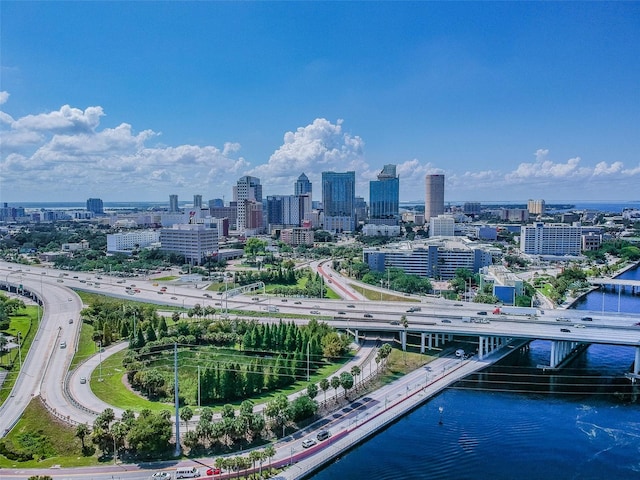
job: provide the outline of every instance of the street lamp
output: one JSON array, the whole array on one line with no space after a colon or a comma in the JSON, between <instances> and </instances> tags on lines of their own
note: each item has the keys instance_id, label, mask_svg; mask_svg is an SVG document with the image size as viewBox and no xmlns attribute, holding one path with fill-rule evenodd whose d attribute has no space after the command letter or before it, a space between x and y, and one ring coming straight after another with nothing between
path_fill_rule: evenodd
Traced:
<instances>
[{"instance_id":1,"label":"street lamp","mask_svg":"<svg viewBox=\"0 0 640 480\"><path fill-rule=\"evenodd\" d=\"M380 291L380 301L382 301L382 296L383 292L382 291L384 281L382 278L380 281L381 288L380 286L381 290Z\"/></svg>"}]
</instances>

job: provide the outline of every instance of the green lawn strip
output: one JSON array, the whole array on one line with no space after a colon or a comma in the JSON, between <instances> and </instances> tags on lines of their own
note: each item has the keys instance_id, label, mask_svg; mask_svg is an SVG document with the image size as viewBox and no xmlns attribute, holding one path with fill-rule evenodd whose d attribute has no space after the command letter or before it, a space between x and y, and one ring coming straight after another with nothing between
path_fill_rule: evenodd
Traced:
<instances>
[{"instance_id":1,"label":"green lawn strip","mask_svg":"<svg viewBox=\"0 0 640 480\"><path fill-rule=\"evenodd\" d=\"M3 441L12 444L14 449L34 453L35 459L28 461L19 462L0 455L0 468L48 468L58 464L66 467L75 467L95 465L99 463L96 456L83 456L80 440L75 437L75 428L51 416L38 397L32 400L16 425ZM89 443L91 439L85 439L85 444ZM48 457L40 460L44 456Z\"/></svg>"},{"instance_id":2,"label":"green lawn strip","mask_svg":"<svg viewBox=\"0 0 640 480\"><path fill-rule=\"evenodd\" d=\"M122 361L127 351L128 350L124 350L109 357L102 362L101 374L102 381L100 381L100 368L96 368L92 374L90 381L90 386L94 394L103 401L118 408L129 409L139 412L143 409L148 409L154 412L172 409L172 405L151 401L133 392L127 388L123 382L123 377L126 372L122 365Z\"/></svg>"},{"instance_id":3,"label":"green lawn strip","mask_svg":"<svg viewBox=\"0 0 640 480\"><path fill-rule=\"evenodd\" d=\"M146 307L152 305L159 309L167 311L183 311L182 307L163 304L158 304L147 302L140 302L138 301L120 298L102 294L91 293L83 291L75 290L75 291L80 297L84 305L89 305L96 300L110 300L115 303L127 305L134 305Z\"/></svg>"},{"instance_id":4,"label":"green lawn strip","mask_svg":"<svg viewBox=\"0 0 640 480\"><path fill-rule=\"evenodd\" d=\"M387 365L384 373L380 378L382 385L387 384L429 363L437 358L437 356L427 354L423 354L407 351L407 352L394 348L387 360Z\"/></svg>"},{"instance_id":5,"label":"green lawn strip","mask_svg":"<svg viewBox=\"0 0 640 480\"><path fill-rule=\"evenodd\" d=\"M12 349L0 357L1 361L0 364L6 369L12 362L14 366L10 369L0 390L0 404L5 401L8 397L18 376L20 368L20 354L23 362L34 340L38 327L38 307L33 305L29 305L17 315L11 317L9 329L5 332L10 336L17 337L18 332L20 333L21 345L20 352L18 348Z\"/></svg>"},{"instance_id":6,"label":"green lawn strip","mask_svg":"<svg viewBox=\"0 0 640 480\"><path fill-rule=\"evenodd\" d=\"M71 371L88 358L97 353L97 346L93 339L94 328L93 326L83 322L80 333L78 346L69 368Z\"/></svg>"},{"instance_id":7,"label":"green lawn strip","mask_svg":"<svg viewBox=\"0 0 640 480\"><path fill-rule=\"evenodd\" d=\"M180 278L181 277L175 276L165 276L167 277L163 277L153 278L154 283L155 282L171 282Z\"/></svg>"},{"instance_id":8,"label":"green lawn strip","mask_svg":"<svg viewBox=\"0 0 640 480\"><path fill-rule=\"evenodd\" d=\"M414 298L383 292L382 297L379 291L368 289L359 285L350 284L351 288L363 295L369 300L381 301L391 301L414 302L420 302L420 300Z\"/></svg>"}]
</instances>

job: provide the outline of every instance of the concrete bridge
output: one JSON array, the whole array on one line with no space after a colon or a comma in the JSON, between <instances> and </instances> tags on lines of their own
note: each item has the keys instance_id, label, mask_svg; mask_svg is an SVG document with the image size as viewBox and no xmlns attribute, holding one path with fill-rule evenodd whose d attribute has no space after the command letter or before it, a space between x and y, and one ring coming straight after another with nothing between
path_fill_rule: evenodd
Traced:
<instances>
[{"instance_id":1,"label":"concrete bridge","mask_svg":"<svg viewBox=\"0 0 640 480\"><path fill-rule=\"evenodd\" d=\"M412 313L406 316L409 325L405 328L397 319L399 315L386 312L377 312L371 315L376 318L368 321L364 319L334 317L332 324L345 329L358 341L371 336L388 337L392 333L403 350L412 345L422 353L428 350L440 350L453 341L468 343L472 349L466 353L475 353L480 360L515 339L524 340L546 340L552 342L548 364L539 366L545 370L561 368L568 361L593 343L635 347L635 359L633 371L629 376L633 380L640 379L640 315L566 310L547 310L538 315L494 315L477 312L469 316L463 311L454 316L450 309L443 309L439 312L433 310L428 313Z\"/></svg>"},{"instance_id":2,"label":"concrete bridge","mask_svg":"<svg viewBox=\"0 0 640 480\"><path fill-rule=\"evenodd\" d=\"M630 288L631 295L640 294L640 280L622 279L604 278L600 278L592 278L588 279L589 283L595 286L600 286L604 288L610 286L614 290L616 290L616 286L620 291L625 291L626 288Z\"/></svg>"}]
</instances>

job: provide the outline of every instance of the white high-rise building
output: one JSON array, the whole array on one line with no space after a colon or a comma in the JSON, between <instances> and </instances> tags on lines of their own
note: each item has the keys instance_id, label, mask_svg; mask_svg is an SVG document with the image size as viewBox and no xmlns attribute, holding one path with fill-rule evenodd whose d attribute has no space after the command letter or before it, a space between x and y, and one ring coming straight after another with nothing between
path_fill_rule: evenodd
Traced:
<instances>
[{"instance_id":1,"label":"white high-rise building","mask_svg":"<svg viewBox=\"0 0 640 480\"><path fill-rule=\"evenodd\" d=\"M429 237L443 236L447 236L447 237L455 235L455 220L453 216L441 214L436 217L432 217L430 220Z\"/></svg>"},{"instance_id":2,"label":"white high-rise building","mask_svg":"<svg viewBox=\"0 0 640 480\"><path fill-rule=\"evenodd\" d=\"M160 230L160 234L161 250L184 255L185 261L191 264L202 264L207 257L212 256L218 252L218 233L217 228L207 228L202 224L176 224L169 228L164 228Z\"/></svg>"},{"instance_id":3,"label":"white high-rise building","mask_svg":"<svg viewBox=\"0 0 640 480\"><path fill-rule=\"evenodd\" d=\"M521 227L520 248L523 253L535 255L563 256L567 255L572 256L580 255L581 249L581 240L582 229L579 224L570 225L562 224L545 224L542 222L537 222L532 225Z\"/></svg>"},{"instance_id":4,"label":"white high-rise building","mask_svg":"<svg viewBox=\"0 0 640 480\"><path fill-rule=\"evenodd\" d=\"M237 181L237 185L233 187L233 193L234 201L237 202L237 215L236 224L238 232L244 232L247 228L247 217L246 202L243 200L249 200L258 203L262 203L262 186L258 177L244 176Z\"/></svg>"}]
</instances>

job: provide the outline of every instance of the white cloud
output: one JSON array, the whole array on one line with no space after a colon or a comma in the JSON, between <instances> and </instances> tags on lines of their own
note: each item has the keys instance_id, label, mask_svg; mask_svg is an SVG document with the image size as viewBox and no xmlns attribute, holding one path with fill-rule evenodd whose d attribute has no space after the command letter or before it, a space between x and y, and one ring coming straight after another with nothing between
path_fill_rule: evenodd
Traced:
<instances>
[{"instance_id":1,"label":"white cloud","mask_svg":"<svg viewBox=\"0 0 640 480\"><path fill-rule=\"evenodd\" d=\"M8 92L4 91L0 91L0 105L6 103L10 95Z\"/></svg>"}]
</instances>

